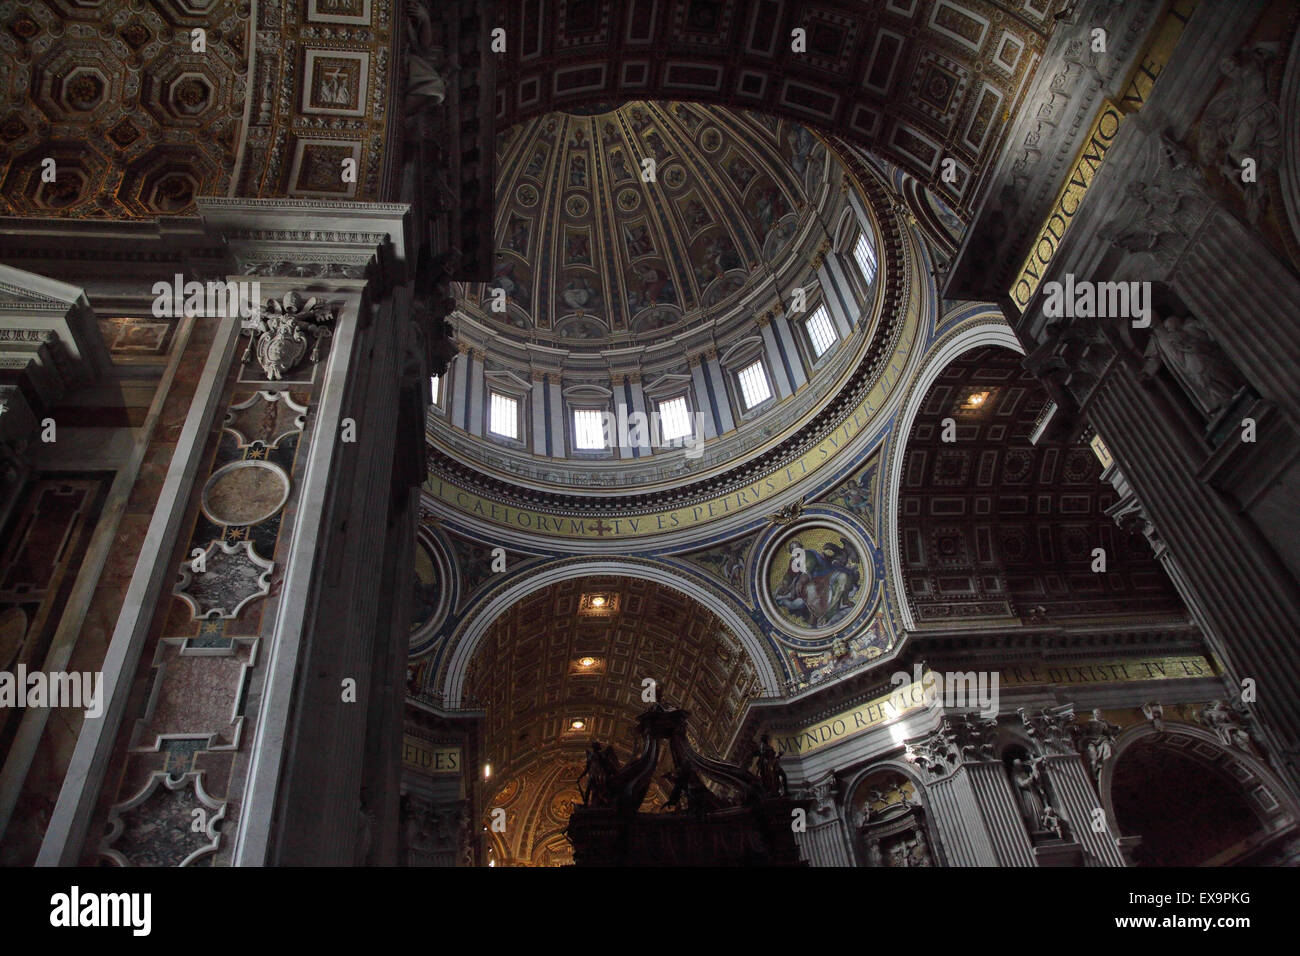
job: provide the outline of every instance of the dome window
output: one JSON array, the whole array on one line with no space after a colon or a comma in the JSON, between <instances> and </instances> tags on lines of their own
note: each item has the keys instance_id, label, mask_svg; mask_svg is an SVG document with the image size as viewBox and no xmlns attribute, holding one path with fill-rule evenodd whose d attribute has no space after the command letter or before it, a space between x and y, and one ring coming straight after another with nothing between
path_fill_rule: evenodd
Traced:
<instances>
[{"instance_id":1,"label":"dome window","mask_svg":"<svg viewBox=\"0 0 1300 956\"><path fill-rule=\"evenodd\" d=\"M760 358L739 371L738 378L744 407L747 411L766 401L772 394L765 368Z\"/></svg>"}]
</instances>

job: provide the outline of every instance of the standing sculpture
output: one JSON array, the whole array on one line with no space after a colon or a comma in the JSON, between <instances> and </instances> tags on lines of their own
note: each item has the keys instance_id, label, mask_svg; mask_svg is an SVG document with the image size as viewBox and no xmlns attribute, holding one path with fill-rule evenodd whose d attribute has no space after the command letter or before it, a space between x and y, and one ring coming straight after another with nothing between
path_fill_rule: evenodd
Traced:
<instances>
[{"instance_id":1,"label":"standing sculpture","mask_svg":"<svg viewBox=\"0 0 1300 956\"><path fill-rule=\"evenodd\" d=\"M592 741L588 752L584 769L577 779L576 783L584 805L598 805L606 790L607 778L605 771L605 762L599 741ZM587 786L583 786L583 779L587 779Z\"/></svg>"},{"instance_id":2,"label":"standing sculpture","mask_svg":"<svg viewBox=\"0 0 1300 956\"><path fill-rule=\"evenodd\" d=\"M1242 175L1248 161L1260 170L1276 168L1282 144L1282 113L1269 91L1267 75L1268 65L1278 54L1278 45L1261 43L1222 60L1218 69L1225 79L1224 87L1206 106L1203 116L1198 147L1198 158L1204 165L1216 168L1229 183L1242 190L1248 219L1252 225L1258 223L1265 206L1265 193L1260 189L1257 179L1248 180Z\"/></svg>"},{"instance_id":3,"label":"standing sculpture","mask_svg":"<svg viewBox=\"0 0 1300 956\"><path fill-rule=\"evenodd\" d=\"M598 741L593 741L589 749L584 769L577 779L578 787L584 806L602 806L609 804L609 782L619 772L620 764L616 753L611 745L602 746ZM583 788L582 781L587 778L587 786Z\"/></svg>"},{"instance_id":4,"label":"standing sculpture","mask_svg":"<svg viewBox=\"0 0 1300 956\"><path fill-rule=\"evenodd\" d=\"M1063 839L1064 823L1051 801L1049 785L1043 765L1046 758L1035 756L1027 758L1016 758L1011 762L1010 773L1020 801L1022 812L1031 834L1040 836L1050 832Z\"/></svg>"},{"instance_id":5,"label":"standing sculpture","mask_svg":"<svg viewBox=\"0 0 1300 956\"><path fill-rule=\"evenodd\" d=\"M1153 325L1151 338L1144 356L1143 374L1149 378L1162 365L1169 370L1189 398L1206 418L1212 418L1231 401L1243 384L1236 370L1227 359L1202 322L1193 317L1169 316Z\"/></svg>"},{"instance_id":6,"label":"standing sculpture","mask_svg":"<svg viewBox=\"0 0 1300 956\"><path fill-rule=\"evenodd\" d=\"M780 764L780 755L770 744L769 735L762 734L759 743L755 744L747 765L757 763L755 769L765 791L772 795L785 795L787 783L786 774Z\"/></svg>"},{"instance_id":7,"label":"standing sculpture","mask_svg":"<svg viewBox=\"0 0 1300 956\"><path fill-rule=\"evenodd\" d=\"M1093 709L1092 714L1085 727L1077 730L1079 748L1086 760L1095 781L1099 783L1104 764L1114 755L1115 738L1120 728L1103 719L1101 709Z\"/></svg>"},{"instance_id":8,"label":"standing sculpture","mask_svg":"<svg viewBox=\"0 0 1300 956\"><path fill-rule=\"evenodd\" d=\"M442 50L435 45L435 37L430 13L423 0L406 0L405 8L410 26L409 43L407 54L408 69L404 110L407 115L418 112L431 105L435 106L444 103L446 92L446 83L438 68Z\"/></svg>"}]
</instances>

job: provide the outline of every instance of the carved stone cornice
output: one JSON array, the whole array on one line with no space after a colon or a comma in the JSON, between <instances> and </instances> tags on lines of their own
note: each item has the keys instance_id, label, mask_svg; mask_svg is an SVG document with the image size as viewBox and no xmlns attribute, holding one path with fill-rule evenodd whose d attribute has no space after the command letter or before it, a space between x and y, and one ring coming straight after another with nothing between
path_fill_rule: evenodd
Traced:
<instances>
[{"instance_id":1,"label":"carved stone cornice","mask_svg":"<svg viewBox=\"0 0 1300 956\"><path fill-rule=\"evenodd\" d=\"M196 200L202 220L210 234L225 241L245 274L294 276L296 268L328 278L370 278L379 296L394 283L405 280L406 263L414 259L411 211L409 204L298 199L202 198Z\"/></svg>"}]
</instances>

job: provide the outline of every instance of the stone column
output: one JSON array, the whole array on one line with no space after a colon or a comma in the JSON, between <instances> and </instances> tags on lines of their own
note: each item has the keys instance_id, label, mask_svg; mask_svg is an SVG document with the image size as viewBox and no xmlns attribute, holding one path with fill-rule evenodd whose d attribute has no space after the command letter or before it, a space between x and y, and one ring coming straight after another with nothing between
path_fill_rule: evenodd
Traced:
<instances>
[{"instance_id":1,"label":"stone column","mask_svg":"<svg viewBox=\"0 0 1300 956\"><path fill-rule=\"evenodd\" d=\"M1300 300L1300 281L1241 221L1216 204L1169 282L1191 311L1209 327L1216 342L1262 396L1276 403L1280 411L1293 425L1300 426L1300 323L1295 322L1292 304Z\"/></svg>"},{"instance_id":2,"label":"stone column","mask_svg":"<svg viewBox=\"0 0 1300 956\"><path fill-rule=\"evenodd\" d=\"M627 386L625 373L613 373L611 377L611 413L615 416L614 420L616 425L621 420L627 420L633 408L627 407L629 390ZM631 459L637 457L637 448L622 440L624 436L619 434L616 427L615 432L609 436L611 442L617 455L620 459ZM620 419L619 410L624 409L623 415ZM630 435L631 427L630 423L627 429Z\"/></svg>"},{"instance_id":3,"label":"stone column","mask_svg":"<svg viewBox=\"0 0 1300 956\"><path fill-rule=\"evenodd\" d=\"M548 454L547 447L546 414L545 404L546 398L545 373L534 371L531 378L530 404L532 428L532 446L534 455L544 456Z\"/></svg>"},{"instance_id":4,"label":"stone column","mask_svg":"<svg viewBox=\"0 0 1300 956\"><path fill-rule=\"evenodd\" d=\"M1000 761L984 760L966 766L979 811L985 822L1000 866L1035 866L1033 850L1004 768Z\"/></svg>"},{"instance_id":5,"label":"stone column","mask_svg":"<svg viewBox=\"0 0 1300 956\"><path fill-rule=\"evenodd\" d=\"M715 412L710 401L709 392L706 386L701 356L696 355L688 358L694 394L694 411L700 415L699 421L703 426L704 433L701 437L707 440L716 438L718 434L717 427L715 423Z\"/></svg>"},{"instance_id":6,"label":"stone column","mask_svg":"<svg viewBox=\"0 0 1300 956\"><path fill-rule=\"evenodd\" d=\"M793 391L790 380L790 374L787 370L787 361L779 348L775 332L772 325L770 313L766 313L757 319L764 344L764 348L768 366L771 371L777 398L783 399L789 396Z\"/></svg>"},{"instance_id":7,"label":"stone column","mask_svg":"<svg viewBox=\"0 0 1300 956\"><path fill-rule=\"evenodd\" d=\"M733 415L728 392L726 388L722 369L716 351L710 350L705 356L704 363L709 382L712 387L712 396L711 403L715 409L721 425L721 432L725 433L734 430L736 426Z\"/></svg>"},{"instance_id":8,"label":"stone column","mask_svg":"<svg viewBox=\"0 0 1300 956\"><path fill-rule=\"evenodd\" d=\"M1253 523L1243 517L1228 498L1196 478L1203 453L1161 396L1142 386L1134 359L1123 353L1090 402L1088 414L1150 517L1150 521L1173 553L1181 573L1174 581L1237 685L1242 678L1254 678L1258 688L1257 713L1272 754L1285 756L1274 765L1285 773L1294 789L1300 782L1294 761L1300 742L1300 700L1293 691L1300 683L1300 663L1295 654L1295 635L1300 632L1300 601L1294 582ZM1163 427L1152 427L1153 420L1165 423Z\"/></svg>"},{"instance_id":9,"label":"stone column","mask_svg":"<svg viewBox=\"0 0 1300 956\"><path fill-rule=\"evenodd\" d=\"M567 458L565 437L566 427L562 394L562 382L559 374L549 375L546 387L547 401L547 416L550 432L550 455L555 458Z\"/></svg>"},{"instance_id":10,"label":"stone column","mask_svg":"<svg viewBox=\"0 0 1300 956\"><path fill-rule=\"evenodd\" d=\"M649 422L644 391L639 372L632 372L628 378L628 387L631 394L631 408L628 413L638 413L645 417L645 426L638 430L638 437L642 440L636 448L639 457L644 457L652 453L651 443L654 439L649 426Z\"/></svg>"},{"instance_id":11,"label":"stone column","mask_svg":"<svg viewBox=\"0 0 1300 956\"><path fill-rule=\"evenodd\" d=\"M854 864L848 841L847 830L843 817L843 809L838 794L838 784L833 773L818 782L809 786L805 794L815 802L808 814L806 832L796 832L795 837L803 857L810 865L820 867L848 867Z\"/></svg>"},{"instance_id":12,"label":"stone column","mask_svg":"<svg viewBox=\"0 0 1300 956\"><path fill-rule=\"evenodd\" d=\"M141 661L155 609L178 571L172 558L202 461L204 446L221 409L221 393L238 345L239 322L199 315L187 346L192 350L182 361L185 375L192 380L192 391L183 424L171 443L171 458L135 566L103 660L103 714L84 721L37 859L37 865L78 865L87 842L94 844L99 838L92 830L92 818L97 818L96 805L109 771L116 735L127 715L132 683Z\"/></svg>"},{"instance_id":13,"label":"stone column","mask_svg":"<svg viewBox=\"0 0 1300 956\"><path fill-rule=\"evenodd\" d=\"M1098 833L1093 821L1105 818L1095 812L1102 807L1093 782L1081 755L1075 753L1048 756L1045 763L1054 791L1061 803L1062 814L1070 823L1070 836L1083 846L1084 866L1124 866L1126 863L1114 836L1105 827Z\"/></svg>"},{"instance_id":14,"label":"stone column","mask_svg":"<svg viewBox=\"0 0 1300 956\"><path fill-rule=\"evenodd\" d=\"M468 345L461 343L458 347L458 352L452 360L449 376L451 391L448 397L448 404L450 420L453 425L468 432L469 427L469 409L468 396L469 368Z\"/></svg>"},{"instance_id":15,"label":"stone column","mask_svg":"<svg viewBox=\"0 0 1300 956\"><path fill-rule=\"evenodd\" d=\"M1079 752L1091 734L1113 740L1114 726L1094 721L1084 727L1077 725L1073 705L1065 705L1050 711L1030 712L1022 709L1019 715L1036 754L1043 758L1041 765L1060 814L1067 824L1067 836L1081 847L1083 866L1122 866L1126 864L1113 835L1104 828L1098 832L1094 823L1099 819L1100 802L1093 774Z\"/></svg>"},{"instance_id":16,"label":"stone column","mask_svg":"<svg viewBox=\"0 0 1300 956\"><path fill-rule=\"evenodd\" d=\"M927 803L931 811L929 822L933 825L948 863L953 866L992 866L1000 863L982 816L971 775L965 769L927 782L925 789Z\"/></svg>"},{"instance_id":17,"label":"stone column","mask_svg":"<svg viewBox=\"0 0 1300 956\"><path fill-rule=\"evenodd\" d=\"M933 808L932 820L950 864L958 866L1033 865L1023 828L1017 833L1009 826L1008 807L1010 796L1004 776L999 782L1001 766L993 760L990 735L993 726L965 717L943 717L938 728L924 737L907 742L905 758L925 772L927 798Z\"/></svg>"},{"instance_id":18,"label":"stone column","mask_svg":"<svg viewBox=\"0 0 1300 956\"><path fill-rule=\"evenodd\" d=\"M785 316L779 313L773 316L772 327L778 339L780 348L786 357L788 371L791 378L790 383L792 390L796 391L806 383L808 379L797 347L794 341L790 320Z\"/></svg>"},{"instance_id":19,"label":"stone column","mask_svg":"<svg viewBox=\"0 0 1300 956\"><path fill-rule=\"evenodd\" d=\"M464 366L468 374L468 429L471 434L482 437L489 425L487 407L489 399L484 379L484 363L485 353L478 349L472 349L464 357Z\"/></svg>"},{"instance_id":20,"label":"stone column","mask_svg":"<svg viewBox=\"0 0 1300 956\"><path fill-rule=\"evenodd\" d=\"M105 663L106 713L84 727L38 862L93 863L102 858L152 865L392 862L396 853L396 734L410 601L382 602L381 593L402 594L397 563L412 544L411 488L418 486L424 467L408 464L428 403L427 374L407 290L385 284L404 273L406 207L215 199L202 205L206 228L227 240L241 277L257 275L263 303L246 323L214 318L191 339L206 348L206 358ZM172 839L176 809L201 812L206 826ZM348 233L321 227L323 218L351 216ZM228 473L245 478L233 491L221 482Z\"/></svg>"},{"instance_id":21,"label":"stone column","mask_svg":"<svg viewBox=\"0 0 1300 956\"><path fill-rule=\"evenodd\" d=\"M851 333L856 316L856 309L850 310L851 297L850 290L838 255L828 254L824 262L817 272L823 295L833 322L841 338L847 338Z\"/></svg>"}]
</instances>

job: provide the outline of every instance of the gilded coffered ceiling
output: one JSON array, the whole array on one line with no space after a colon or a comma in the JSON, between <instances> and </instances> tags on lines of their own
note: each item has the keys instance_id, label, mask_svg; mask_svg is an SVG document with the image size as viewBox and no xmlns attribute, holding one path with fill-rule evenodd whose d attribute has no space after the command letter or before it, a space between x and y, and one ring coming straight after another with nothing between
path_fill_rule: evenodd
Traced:
<instances>
[{"instance_id":1,"label":"gilded coffered ceiling","mask_svg":"<svg viewBox=\"0 0 1300 956\"><path fill-rule=\"evenodd\" d=\"M682 98L774 113L838 134L917 176L959 209L969 210L977 198L978 184L997 155L1008 119L1038 64L1061 0L578 0L525 0L503 6L500 22L511 38L498 77L497 122L501 130L526 118L597 101L636 98ZM941 177L942 159L954 160L952 177Z\"/></svg>"},{"instance_id":2,"label":"gilded coffered ceiling","mask_svg":"<svg viewBox=\"0 0 1300 956\"><path fill-rule=\"evenodd\" d=\"M256 4L223 0L49 0L41 3L0 3L0 212L9 215L123 219L195 213L196 196L225 196L379 199L385 174L386 109L391 69L392 5L368 0L262 0ZM343 176L344 160L355 162L355 176Z\"/></svg>"},{"instance_id":3,"label":"gilded coffered ceiling","mask_svg":"<svg viewBox=\"0 0 1300 956\"><path fill-rule=\"evenodd\" d=\"M611 576L561 581L529 596L498 617L480 643L470 666L466 687L486 710L484 754L494 769L485 807L504 807L508 814L505 842L510 860L533 862L563 862L560 857L541 859L567 820L567 809L554 807L577 798L575 782L584 765L584 753L593 740L613 746L624 764L633 753L633 721L645 708L646 680L653 680L657 698L691 711L690 734L694 746L703 753L720 756L725 751L745 700L758 689L758 680L747 654L707 608L675 590L650 581Z\"/></svg>"},{"instance_id":4,"label":"gilded coffered ceiling","mask_svg":"<svg viewBox=\"0 0 1300 956\"><path fill-rule=\"evenodd\" d=\"M1110 484L1101 479L1101 465L1089 446L1030 438L1048 397L1016 353L996 347L983 347L964 354L947 367L929 391L909 437L899 497L899 534L907 594L919 624L979 619L1017 619L1033 625L1099 615L1183 618L1182 604L1144 537L1125 533L1105 511L1117 498ZM1097 547L1106 550L1106 574L1092 571ZM946 441L944 421L951 419L954 428Z\"/></svg>"}]
</instances>

